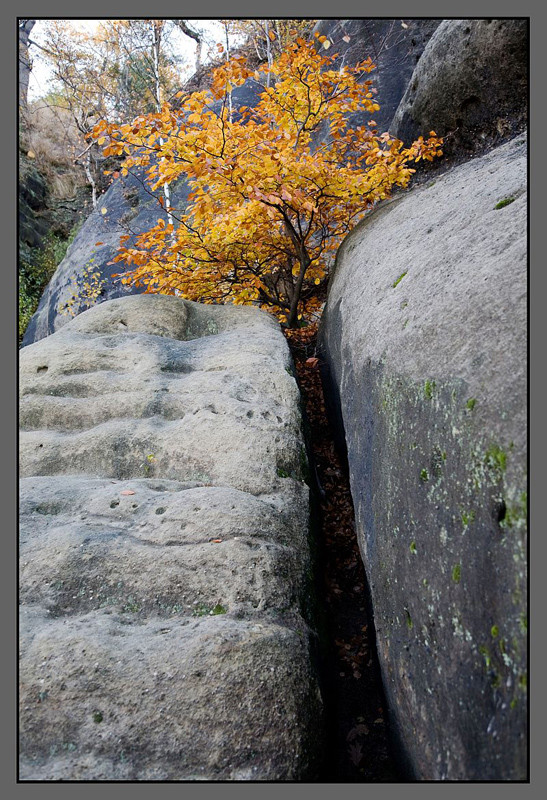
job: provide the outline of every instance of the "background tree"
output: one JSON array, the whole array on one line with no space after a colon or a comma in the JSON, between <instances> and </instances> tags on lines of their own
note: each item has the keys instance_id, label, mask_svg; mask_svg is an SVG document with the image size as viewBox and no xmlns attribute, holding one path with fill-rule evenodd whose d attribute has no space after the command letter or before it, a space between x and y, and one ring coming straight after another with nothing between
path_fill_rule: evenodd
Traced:
<instances>
[{"instance_id":1,"label":"background tree","mask_svg":"<svg viewBox=\"0 0 547 800\"><path fill-rule=\"evenodd\" d=\"M32 65L29 53L29 38L36 21L32 19L20 19L18 25L19 47L19 112L21 117L21 121L26 120L28 105L28 91L29 79Z\"/></svg>"},{"instance_id":2,"label":"background tree","mask_svg":"<svg viewBox=\"0 0 547 800\"><path fill-rule=\"evenodd\" d=\"M83 169L92 191L92 202L96 206L103 166L99 151L89 139L89 133L98 119L118 121L138 113L157 111L163 99L170 97L180 88L180 57L175 54L171 39L176 28L173 23L162 20L104 20L93 30L77 29L69 20L52 20L47 23L46 33L42 44L28 40L39 48L40 55L50 67L53 77L53 89L35 105L40 109L47 106L63 128L69 118L71 128L75 127L79 134L79 142L73 157Z\"/></svg>"},{"instance_id":3,"label":"background tree","mask_svg":"<svg viewBox=\"0 0 547 800\"><path fill-rule=\"evenodd\" d=\"M407 186L413 171L412 162L442 154L434 131L426 142L422 137L407 148L386 133L380 135L373 127L348 128L348 116L357 110L372 114L379 108L366 75L374 69L370 59L340 70L329 69L334 57L318 53L313 43L299 38L272 65L260 68L272 76L272 86L264 88L256 108L239 108L238 119L232 119L227 105L233 87L260 76L247 68L243 58L235 59L213 71L211 90L182 97L176 110L166 102L159 113L138 116L131 123L117 126L102 121L93 130L106 155L126 156L122 175L136 165L145 166L151 190L185 176L191 184L190 206L184 212L172 210L174 224L159 223L133 240L123 237L117 260L133 267L132 274L123 280L146 286L148 292L176 293L193 300L241 304L258 303L272 308L289 327L295 327L302 316L309 317L319 308L318 287L325 281L332 256L340 241L371 206L388 196L394 186Z\"/></svg>"}]
</instances>

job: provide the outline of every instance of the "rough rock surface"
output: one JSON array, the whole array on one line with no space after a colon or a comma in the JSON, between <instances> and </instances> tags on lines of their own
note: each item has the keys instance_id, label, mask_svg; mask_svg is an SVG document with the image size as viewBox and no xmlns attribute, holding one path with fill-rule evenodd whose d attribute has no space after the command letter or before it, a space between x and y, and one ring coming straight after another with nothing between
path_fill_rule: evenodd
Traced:
<instances>
[{"instance_id":1,"label":"rough rock surface","mask_svg":"<svg viewBox=\"0 0 547 800\"><path fill-rule=\"evenodd\" d=\"M522 136L383 205L354 229L339 251L321 330L321 346L343 419L360 547L371 588L379 654L387 696L411 769L418 779L479 780L526 779L526 589L526 253L526 138Z\"/></svg>"},{"instance_id":2,"label":"rough rock surface","mask_svg":"<svg viewBox=\"0 0 547 800\"><path fill-rule=\"evenodd\" d=\"M425 46L439 24L439 19L404 19L356 18L352 19L325 19L318 22L314 30L327 37L332 44L327 52L340 54L335 66L351 66L369 57L377 67L367 78L371 79L376 90L380 109L372 117L380 132L387 130ZM354 124L366 124L371 118L371 114L354 114Z\"/></svg>"},{"instance_id":3,"label":"rough rock surface","mask_svg":"<svg viewBox=\"0 0 547 800\"><path fill-rule=\"evenodd\" d=\"M317 777L321 756L321 698L314 666L316 638L312 628L311 560L308 537L308 488L302 478L306 462L300 426L299 398L287 346L274 319L260 311L230 307L202 306L172 297L143 295L112 300L86 311L53 335L21 350L20 434L21 780L302 780Z\"/></svg>"},{"instance_id":4,"label":"rough rock surface","mask_svg":"<svg viewBox=\"0 0 547 800\"><path fill-rule=\"evenodd\" d=\"M418 63L394 117L390 129L395 136L409 142L434 129L438 135L447 136L444 147L445 156L468 157L485 148L497 144L512 137L526 125L528 86L528 21L524 19L465 19L442 21L429 41Z\"/></svg>"},{"instance_id":5,"label":"rough rock surface","mask_svg":"<svg viewBox=\"0 0 547 800\"><path fill-rule=\"evenodd\" d=\"M121 236L130 232L140 233L166 216L155 197L151 196L137 176L129 175L125 178L115 180L107 191L99 198L98 206L85 221L45 290L38 307L27 328L22 342L24 346L43 338L64 326L75 315L98 303L110 299L142 292L142 290L122 285L119 279L112 277L124 271L122 264L110 264L117 251ZM187 184L182 181L173 189L173 203L185 202L188 192ZM81 291L86 283L91 287L90 291ZM75 303L70 300L75 295L81 297Z\"/></svg>"}]
</instances>

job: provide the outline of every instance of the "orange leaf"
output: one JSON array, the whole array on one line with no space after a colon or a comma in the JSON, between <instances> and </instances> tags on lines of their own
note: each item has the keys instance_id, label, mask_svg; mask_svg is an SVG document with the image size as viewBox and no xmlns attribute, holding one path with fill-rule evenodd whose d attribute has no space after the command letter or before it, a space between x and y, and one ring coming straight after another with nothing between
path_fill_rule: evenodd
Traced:
<instances>
[{"instance_id":1,"label":"orange leaf","mask_svg":"<svg viewBox=\"0 0 547 800\"><path fill-rule=\"evenodd\" d=\"M95 246L99 246L105 244L101 241L99 241L95 243Z\"/></svg>"},{"instance_id":2,"label":"orange leaf","mask_svg":"<svg viewBox=\"0 0 547 800\"><path fill-rule=\"evenodd\" d=\"M276 34L272 31L270 30L268 34L269 37L271 41L274 41L276 38Z\"/></svg>"},{"instance_id":3,"label":"orange leaf","mask_svg":"<svg viewBox=\"0 0 547 800\"><path fill-rule=\"evenodd\" d=\"M219 538L215 539L212 539L211 542L216 543L221 543L223 540Z\"/></svg>"},{"instance_id":4,"label":"orange leaf","mask_svg":"<svg viewBox=\"0 0 547 800\"><path fill-rule=\"evenodd\" d=\"M135 494L135 491L131 490L123 490L119 493L124 496L133 495Z\"/></svg>"}]
</instances>

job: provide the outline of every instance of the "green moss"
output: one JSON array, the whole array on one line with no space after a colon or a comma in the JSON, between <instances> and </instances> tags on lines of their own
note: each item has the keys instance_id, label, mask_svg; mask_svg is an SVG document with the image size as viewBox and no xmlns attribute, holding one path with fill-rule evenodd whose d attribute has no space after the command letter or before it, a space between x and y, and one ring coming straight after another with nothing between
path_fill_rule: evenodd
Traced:
<instances>
[{"instance_id":1,"label":"green moss","mask_svg":"<svg viewBox=\"0 0 547 800\"><path fill-rule=\"evenodd\" d=\"M392 287L393 288L395 288L407 274L408 270L406 270L393 282Z\"/></svg>"},{"instance_id":2,"label":"green moss","mask_svg":"<svg viewBox=\"0 0 547 800\"><path fill-rule=\"evenodd\" d=\"M123 612L136 613L140 611L140 606L136 600L130 595L129 595L125 604L122 609Z\"/></svg>"},{"instance_id":3,"label":"green moss","mask_svg":"<svg viewBox=\"0 0 547 800\"><path fill-rule=\"evenodd\" d=\"M410 614L408 610L408 609L405 608L404 610L407 628L410 630L413 628L413 622Z\"/></svg>"},{"instance_id":4,"label":"green moss","mask_svg":"<svg viewBox=\"0 0 547 800\"><path fill-rule=\"evenodd\" d=\"M497 625L493 625L491 629L491 634L493 638L497 638L499 634L499 629Z\"/></svg>"},{"instance_id":5,"label":"green moss","mask_svg":"<svg viewBox=\"0 0 547 800\"><path fill-rule=\"evenodd\" d=\"M417 552L415 540L410 543L410 548L409 548L411 553L416 554Z\"/></svg>"},{"instance_id":6,"label":"green moss","mask_svg":"<svg viewBox=\"0 0 547 800\"><path fill-rule=\"evenodd\" d=\"M483 657L484 659L485 665L488 669L491 665L491 658L490 654L488 650L485 646L481 646L480 648L479 646L479 651Z\"/></svg>"},{"instance_id":7,"label":"green moss","mask_svg":"<svg viewBox=\"0 0 547 800\"><path fill-rule=\"evenodd\" d=\"M468 410L473 410L476 404L476 400L475 398L471 398L467 400L466 406Z\"/></svg>"},{"instance_id":8,"label":"green moss","mask_svg":"<svg viewBox=\"0 0 547 800\"><path fill-rule=\"evenodd\" d=\"M528 624L526 615L522 614L521 613L520 619L520 623L521 629L523 632L527 632L528 628Z\"/></svg>"},{"instance_id":9,"label":"green moss","mask_svg":"<svg viewBox=\"0 0 547 800\"><path fill-rule=\"evenodd\" d=\"M457 564L453 567L452 572L452 579L455 583L459 583L461 579L461 564Z\"/></svg>"},{"instance_id":10,"label":"green moss","mask_svg":"<svg viewBox=\"0 0 547 800\"><path fill-rule=\"evenodd\" d=\"M228 611L227 610L224 606L219 603L218 603L210 610L210 615L217 615L224 614Z\"/></svg>"},{"instance_id":11,"label":"green moss","mask_svg":"<svg viewBox=\"0 0 547 800\"><path fill-rule=\"evenodd\" d=\"M498 210L514 202L515 198L513 197L508 197L498 202L494 207L495 210Z\"/></svg>"},{"instance_id":12,"label":"green moss","mask_svg":"<svg viewBox=\"0 0 547 800\"><path fill-rule=\"evenodd\" d=\"M429 479L429 475L427 469L426 470L425 468L421 470L420 475L420 480L423 482L427 482Z\"/></svg>"},{"instance_id":13,"label":"green moss","mask_svg":"<svg viewBox=\"0 0 547 800\"><path fill-rule=\"evenodd\" d=\"M424 384L424 394L427 399L432 399L432 397L436 387L436 385L435 381L432 381L426 380Z\"/></svg>"},{"instance_id":14,"label":"green moss","mask_svg":"<svg viewBox=\"0 0 547 800\"><path fill-rule=\"evenodd\" d=\"M504 518L500 524L504 527L511 527L515 528L520 526L521 524L525 524L528 516L527 496L527 492L522 492L518 503L514 505L508 505Z\"/></svg>"},{"instance_id":15,"label":"green moss","mask_svg":"<svg viewBox=\"0 0 547 800\"><path fill-rule=\"evenodd\" d=\"M474 520L476 515L474 510L470 510L472 511L465 512L465 511L461 512L461 516L462 522L465 527L468 527Z\"/></svg>"},{"instance_id":16,"label":"green moss","mask_svg":"<svg viewBox=\"0 0 547 800\"><path fill-rule=\"evenodd\" d=\"M527 689L527 674L522 674L524 675L520 675L518 680L519 686L523 689Z\"/></svg>"},{"instance_id":17,"label":"green moss","mask_svg":"<svg viewBox=\"0 0 547 800\"><path fill-rule=\"evenodd\" d=\"M489 467L500 470L502 472L506 471L507 461L507 456L504 450L502 450L498 445L493 445L485 452L484 463Z\"/></svg>"},{"instance_id":18,"label":"green moss","mask_svg":"<svg viewBox=\"0 0 547 800\"><path fill-rule=\"evenodd\" d=\"M283 478L289 478L291 474L284 469L280 467L278 468L277 469L277 473L278 477Z\"/></svg>"},{"instance_id":19,"label":"green moss","mask_svg":"<svg viewBox=\"0 0 547 800\"><path fill-rule=\"evenodd\" d=\"M492 678L491 683L491 687L494 688L499 688L501 685L501 680L500 676L496 673L495 673Z\"/></svg>"},{"instance_id":20,"label":"green moss","mask_svg":"<svg viewBox=\"0 0 547 800\"><path fill-rule=\"evenodd\" d=\"M93 712L93 721L96 723L101 723L103 720L103 715L100 711L97 711Z\"/></svg>"}]
</instances>

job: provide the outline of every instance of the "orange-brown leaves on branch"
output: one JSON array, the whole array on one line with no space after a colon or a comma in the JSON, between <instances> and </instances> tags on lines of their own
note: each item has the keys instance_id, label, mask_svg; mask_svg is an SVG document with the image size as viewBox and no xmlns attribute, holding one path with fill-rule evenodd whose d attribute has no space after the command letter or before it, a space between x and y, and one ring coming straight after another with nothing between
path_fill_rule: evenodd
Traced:
<instances>
[{"instance_id":1,"label":"orange-brown leaves on branch","mask_svg":"<svg viewBox=\"0 0 547 800\"><path fill-rule=\"evenodd\" d=\"M352 68L333 69L333 57L315 49L314 43L298 39L270 66L251 73L242 59L231 60L214 71L211 90L183 97L176 111L165 105L160 113L143 115L124 125L97 125L94 136L106 139L106 153L127 154L124 169L144 164L153 190L184 176L192 189L186 209L172 209L175 225L158 224L136 237L129 248L123 243L115 260L133 266L123 279L146 286L148 292L177 293L189 299L213 303L258 304L274 311L290 328L318 313L330 263L340 242L367 210L390 194L394 186L406 187L411 177L413 162L441 155L441 141L433 133L405 147L401 142L364 125L351 127L350 120L357 111L372 116L379 107L367 76L374 68L369 58ZM270 74L270 86L263 86L258 105L232 113L229 96L235 86L260 78L260 72Z\"/></svg>"}]
</instances>

